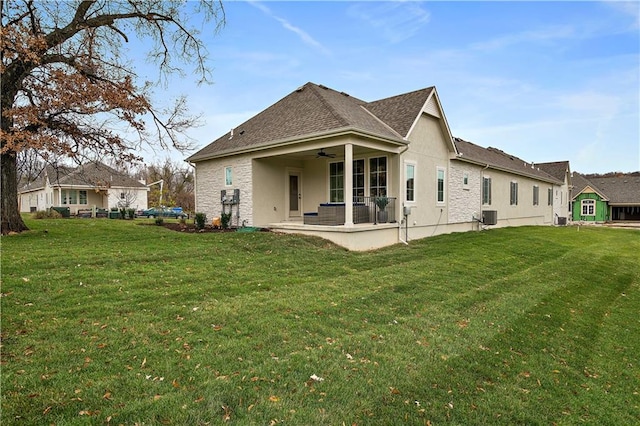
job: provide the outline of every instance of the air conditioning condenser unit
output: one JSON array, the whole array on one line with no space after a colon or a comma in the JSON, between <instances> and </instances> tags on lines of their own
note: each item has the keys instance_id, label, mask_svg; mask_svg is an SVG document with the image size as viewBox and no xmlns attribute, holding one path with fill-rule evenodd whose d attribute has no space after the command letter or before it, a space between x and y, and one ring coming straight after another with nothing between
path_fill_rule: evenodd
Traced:
<instances>
[{"instance_id":1,"label":"air conditioning condenser unit","mask_svg":"<svg viewBox=\"0 0 640 426\"><path fill-rule=\"evenodd\" d=\"M482 212L482 223L485 225L496 225L497 223L497 211L493 210L486 210Z\"/></svg>"}]
</instances>

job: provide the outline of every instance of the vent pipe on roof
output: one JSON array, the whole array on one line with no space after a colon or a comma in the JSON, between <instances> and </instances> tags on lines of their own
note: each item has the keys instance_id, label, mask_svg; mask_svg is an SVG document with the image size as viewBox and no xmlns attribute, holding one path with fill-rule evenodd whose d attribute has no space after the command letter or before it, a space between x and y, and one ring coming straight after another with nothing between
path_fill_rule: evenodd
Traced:
<instances>
[{"instance_id":1,"label":"vent pipe on roof","mask_svg":"<svg viewBox=\"0 0 640 426\"><path fill-rule=\"evenodd\" d=\"M234 132L234 128L231 128L230 133L229 141L230 140L233 138Z\"/></svg>"}]
</instances>

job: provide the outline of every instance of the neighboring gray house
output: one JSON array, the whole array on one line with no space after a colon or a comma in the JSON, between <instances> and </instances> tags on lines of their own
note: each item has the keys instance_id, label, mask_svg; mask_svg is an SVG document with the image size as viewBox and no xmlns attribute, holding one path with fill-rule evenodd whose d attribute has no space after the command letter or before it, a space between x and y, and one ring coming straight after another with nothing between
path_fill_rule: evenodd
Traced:
<instances>
[{"instance_id":1,"label":"neighboring gray house","mask_svg":"<svg viewBox=\"0 0 640 426\"><path fill-rule=\"evenodd\" d=\"M232 214L232 225L268 227L278 231L317 235L354 250L365 250L438 234L477 229L484 210L495 212L496 226L553 223L553 200L548 204L547 194L562 186L562 181L521 160L491 148L487 149L453 138L435 86L371 102L312 83L307 83L274 104L215 140L187 159L195 168L196 211L205 212L210 219L224 212ZM483 202L482 187L489 181L487 204Z\"/></svg>"},{"instance_id":2,"label":"neighboring gray house","mask_svg":"<svg viewBox=\"0 0 640 426\"><path fill-rule=\"evenodd\" d=\"M53 167L49 166L44 168L36 178L24 183L18 190L20 212L31 212L44 210L51 207L69 207L71 215L76 214L78 210L97 208L128 207L136 209L147 209L147 196L149 189L143 182L134 179L102 163L90 163L73 168L64 166Z\"/></svg>"}]
</instances>

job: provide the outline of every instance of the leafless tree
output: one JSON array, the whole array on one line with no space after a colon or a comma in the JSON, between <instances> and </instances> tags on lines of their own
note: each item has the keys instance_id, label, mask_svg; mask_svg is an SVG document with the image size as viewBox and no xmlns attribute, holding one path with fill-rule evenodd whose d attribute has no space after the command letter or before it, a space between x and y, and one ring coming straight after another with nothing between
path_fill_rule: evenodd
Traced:
<instances>
[{"instance_id":1,"label":"leafless tree","mask_svg":"<svg viewBox=\"0 0 640 426\"><path fill-rule=\"evenodd\" d=\"M207 53L197 26L216 32L226 23L221 0L193 2L185 0L120 0L70 1L0 0L1 22L0 44L1 116L0 136L1 204L1 233L20 232L26 229L18 210L17 193L18 171L18 154L33 149L48 155L68 158L80 162L87 158L112 158L122 162L140 160L138 153L143 145L182 150L189 147L189 140L184 137L184 131L197 123L197 118L188 114L184 98L179 98L170 107L163 106L154 101L152 84L139 85L133 64L125 57L123 46L132 36L149 43L148 58L159 68L159 81L165 81L171 74L193 74L202 83L210 78Z\"/></svg>"}]
</instances>

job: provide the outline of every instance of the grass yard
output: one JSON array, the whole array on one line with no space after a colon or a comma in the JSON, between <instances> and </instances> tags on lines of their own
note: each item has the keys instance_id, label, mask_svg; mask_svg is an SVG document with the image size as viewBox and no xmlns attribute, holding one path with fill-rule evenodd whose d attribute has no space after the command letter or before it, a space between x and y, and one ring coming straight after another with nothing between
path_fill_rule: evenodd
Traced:
<instances>
[{"instance_id":1,"label":"grass yard","mask_svg":"<svg viewBox=\"0 0 640 426\"><path fill-rule=\"evenodd\" d=\"M140 226L141 221L71 219L27 221L31 232L2 238L2 353L1 424L40 425L106 424L383 425L588 424L628 425L640 423L640 231L589 227L523 227L441 236L367 253L351 253L315 238L267 233L186 234L151 226Z\"/></svg>"}]
</instances>

